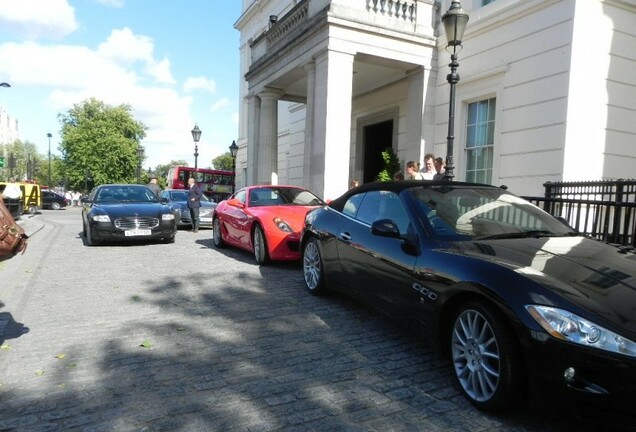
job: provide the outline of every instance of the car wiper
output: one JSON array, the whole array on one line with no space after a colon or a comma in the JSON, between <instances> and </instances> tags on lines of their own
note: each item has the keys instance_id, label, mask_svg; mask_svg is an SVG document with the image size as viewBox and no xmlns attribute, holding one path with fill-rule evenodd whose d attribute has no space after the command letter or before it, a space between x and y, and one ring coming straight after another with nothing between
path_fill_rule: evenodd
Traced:
<instances>
[{"instance_id":1,"label":"car wiper","mask_svg":"<svg viewBox=\"0 0 636 432\"><path fill-rule=\"evenodd\" d=\"M505 233L476 237L475 240L505 239L528 238L555 237L568 236L570 234L558 234L550 231L544 230L531 230L529 231L517 232Z\"/></svg>"}]
</instances>

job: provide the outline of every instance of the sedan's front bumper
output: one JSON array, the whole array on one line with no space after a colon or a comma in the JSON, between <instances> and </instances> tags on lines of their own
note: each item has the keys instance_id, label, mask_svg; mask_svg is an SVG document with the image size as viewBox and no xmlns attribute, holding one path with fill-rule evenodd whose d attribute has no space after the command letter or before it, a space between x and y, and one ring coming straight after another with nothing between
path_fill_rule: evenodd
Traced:
<instances>
[{"instance_id":1,"label":"sedan's front bumper","mask_svg":"<svg viewBox=\"0 0 636 432\"><path fill-rule=\"evenodd\" d=\"M183 209L175 211L177 222L178 227L188 227L192 226L192 221L189 209ZM200 210L199 217L199 227L205 227L212 228L212 216L213 210L208 210L204 211Z\"/></svg>"},{"instance_id":2,"label":"sedan's front bumper","mask_svg":"<svg viewBox=\"0 0 636 432\"><path fill-rule=\"evenodd\" d=\"M175 221L164 221L156 227L150 229L150 235L125 235L127 230L114 227L111 223L93 223L91 226L91 231L94 239L100 241L119 241L117 242L125 241L129 242L149 240L168 239L174 237L177 229Z\"/></svg>"},{"instance_id":3,"label":"sedan's front bumper","mask_svg":"<svg viewBox=\"0 0 636 432\"><path fill-rule=\"evenodd\" d=\"M542 405L570 412L582 419L636 430L636 359L630 357L557 340L539 332L531 332L526 361L529 373L529 387L534 400L540 400Z\"/></svg>"}]
</instances>

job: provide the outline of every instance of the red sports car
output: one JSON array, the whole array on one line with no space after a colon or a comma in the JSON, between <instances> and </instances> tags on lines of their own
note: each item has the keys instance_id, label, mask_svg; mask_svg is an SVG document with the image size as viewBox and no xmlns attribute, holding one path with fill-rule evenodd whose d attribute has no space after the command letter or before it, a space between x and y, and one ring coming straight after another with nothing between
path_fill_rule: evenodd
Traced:
<instances>
[{"instance_id":1,"label":"red sports car","mask_svg":"<svg viewBox=\"0 0 636 432\"><path fill-rule=\"evenodd\" d=\"M213 241L217 249L227 244L253 252L257 263L264 264L271 260L300 260L299 246L300 234L307 212L317 207L325 205L323 201L311 192L301 187L270 185L246 187L236 192L227 200L220 202L214 210L213 219Z\"/></svg>"}]
</instances>

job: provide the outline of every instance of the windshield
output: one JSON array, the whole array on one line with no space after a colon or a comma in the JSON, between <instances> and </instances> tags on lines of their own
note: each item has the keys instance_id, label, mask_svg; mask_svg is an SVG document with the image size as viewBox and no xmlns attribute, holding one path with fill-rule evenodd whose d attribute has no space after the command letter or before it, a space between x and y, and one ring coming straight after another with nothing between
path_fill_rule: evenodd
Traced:
<instances>
[{"instance_id":1,"label":"windshield","mask_svg":"<svg viewBox=\"0 0 636 432\"><path fill-rule=\"evenodd\" d=\"M115 185L100 187L96 192L94 202L100 204L114 203L147 202L159 202L157 197L148 187L137 185Z\"/></svg>"},{"instance_id":2,"label":"windshield","mask_svg":"<svg viewBox=\"0 0 636 432\"><path fill-rule=\"evenodd\" d=\"M172 201L188 201L188 192L185 190L180 190L176 191L170 191L169 194L169 199ZM203 201L209 202L210 200L206 195L202 195L200 198L202 202Z\"/></svg>"},{"instance_id":3,"label":"windshield","mask_svg":"<svg viewBox=\"0 0 636 432\"><path fill-rule=\"evenodd\" d=\"M305 206L317 206L325 204L321 199L305 189L288 187L282 188L267 187L250 190L249 197L249 205L253 207L258 206L286 205Z\"/></svg>"},{"instance_id":4,"label":"windshield","mask_svg":"<svg viewBox=\"0 0 636 432\"><path fill-rule=\"evenodd\" d=\"M531 203L501 189L493 188L441 186L437 187L412 189L410 193L416 202L426 224L428 224L437 235L446 236L460 236L481 239L566 236L577 235L572 229Z\"/></svg>"}]
</instances>

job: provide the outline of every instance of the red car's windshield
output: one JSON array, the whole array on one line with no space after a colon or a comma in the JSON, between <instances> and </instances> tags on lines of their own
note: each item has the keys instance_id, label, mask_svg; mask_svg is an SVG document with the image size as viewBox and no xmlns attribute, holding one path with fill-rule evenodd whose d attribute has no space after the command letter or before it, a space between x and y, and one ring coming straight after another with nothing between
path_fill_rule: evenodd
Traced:
<instances>
[{"instance_id":1,"label":"red car's windshield","mask_svg":"<svg viewBox=\"0 0 636 432\"><path fill-rule=\"evenodd\" d=\"M325 204L322 200L307 190L298 188L284 188L269 187L265 188L251 189L249 197L249 206L260 206L287 205L304 206L316 206Z\"/></svg>"}]
</instances>

